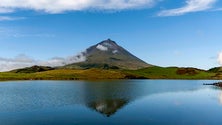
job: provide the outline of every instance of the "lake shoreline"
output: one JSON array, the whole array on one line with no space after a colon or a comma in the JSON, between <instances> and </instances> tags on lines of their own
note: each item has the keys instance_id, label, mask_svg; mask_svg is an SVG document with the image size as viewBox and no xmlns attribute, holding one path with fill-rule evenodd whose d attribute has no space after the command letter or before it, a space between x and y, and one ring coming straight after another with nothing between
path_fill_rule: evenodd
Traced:
<instances>
[{"instance_id":1,"label":"lake shoreline","mask_svg":"<svg viewBox=\"0 0 222 125\"><path fill-rule=\"evenodd\" d=\"M222 87L222 82L217 82L213 83L206 83L202 85L210 85L220 87Z\"/></svg>"},{"instance_id":2,"label":"lake shoreline","mask_svg":"<svg viewBox=\"0 0 222 125\"><path fill-rule=\"evenodd\" d=\"M161 79L155 78L156 79L152 78L148 78L144 79L134 78L128 79L130 78L124 79L125 78L116 79L108 78L110 79L106 78L83 78L79 79L81 78L71 79L73 78L69 79L46 79L38 78L40 79L36 78L38 79L0 79L0 82L11 81L84 81L82 80L91 81L97 81L112 80L222 80L220 79L175 79L171 78L167 79L159 78ZM222 87L222 83L218 84L217 82L217 84L213 83L203 83L203 85L213 85Z\"/></svg>"}]
</instances>

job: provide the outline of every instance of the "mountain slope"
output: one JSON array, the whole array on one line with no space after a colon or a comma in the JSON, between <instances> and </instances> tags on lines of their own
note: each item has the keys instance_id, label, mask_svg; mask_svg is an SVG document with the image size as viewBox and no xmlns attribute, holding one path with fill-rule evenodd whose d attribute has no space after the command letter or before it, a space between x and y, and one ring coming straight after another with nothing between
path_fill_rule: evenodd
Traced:
<instances>
[{"instance_id":1,"label":"mountain slope","mask_svg":"<svg viewBox=\"0 0 222 125\"><path fill-rule=\"evenodd\" d=\"M133 55L129 52L120 46L115 42L109 39L108 39L88 48L83 54L86 58L87 59L83 62L70 64L63 67L64 68L78 68L83 69L94 68L113 69L128 69L132 70L144 68L152 66L153 65L148 64L140 59Z\"/></svg>"}]
</instances>

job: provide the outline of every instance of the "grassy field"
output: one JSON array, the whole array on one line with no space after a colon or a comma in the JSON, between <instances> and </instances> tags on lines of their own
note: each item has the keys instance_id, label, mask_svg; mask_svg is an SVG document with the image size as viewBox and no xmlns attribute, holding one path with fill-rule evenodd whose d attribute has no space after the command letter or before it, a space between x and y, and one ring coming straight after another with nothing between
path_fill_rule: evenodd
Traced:
<instances>
[{"instance_id":1,"label":"grassy field","mask_svg":"<svg viewBox=\"0 0 222 125\"><path fill-rule=\"evenodd\" d=\"M148 68L136 70L114 70L108 69L110 70L100 69L88 69L84 70L64 69L58 69L40 72L28 73L26 73L4 72L0 73L0 79L1 81L8 80L77 80L98 79L220 79L222 78L222 74L220 74L212 72L208 72L206 71L193 68L184 68L170 67L166 68L160 67L150 67Z\"/></svg>"},{"instance_id":2,"label":"grassy field","mask_svg":"<svg viewBox=\"0 0 222 125\"><path fill-rule=\"evenodd\" d=\"M58 70L53 70L41 72L31 73L22 73L6 72L0 73L0 79L1 81L8 80L73 80L90 79L122 79L126 76L119 71L109 70L94 69L82 70L63 69L56 69Z\"/></svg>"}]
</instances>

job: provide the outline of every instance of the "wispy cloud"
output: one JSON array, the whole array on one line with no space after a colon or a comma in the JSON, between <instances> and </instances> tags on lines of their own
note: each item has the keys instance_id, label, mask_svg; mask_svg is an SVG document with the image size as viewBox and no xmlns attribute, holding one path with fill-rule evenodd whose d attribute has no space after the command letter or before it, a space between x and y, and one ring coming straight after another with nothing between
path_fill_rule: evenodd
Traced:
<instances>
[{"instance_id":1,"label":"wispy cloud","mask_svg":"<svg viewBox=\"0 0 222 125\"><path fill-rule=\"evenodd\" d=\"M10 27L0 27L0 38L13 38L17 39L18 38L54 38L58 35L51 33L43 32L35 33L25 32L19 29L20 28Z\"/></svg>"},{"instance_id":2,"label":"wispy cloud","mask_svg":"<svg viewBox=\"0 0 222 125\"><path fill-rule=\"evenodd\" d=\"M8 34L9 37L21 38L24 37L33 37L31 38L35 37L39 37L44 38L42 37L46 38L50 38L55 37L57 36L54 34L41 33L37 34L23 34L25 33L21 34L19 33L16 33L12 34Z\"/></svg>"},{"instance_id":3,"label":"wispy cloud","mask_svg":"<svg viewBox=\"0 0 222 125\"><path fill-rule=\"evenodd\" d=\"M13 58L4 58L0 57L0 72L7 71L8 71L21 68L28 67L35 65L45 66L49 66L53 67L58 66L63 66L69 64L80 62L82 62L86 60L85 52L82 52L76 55L70 56L65 58L57 57L52 58L48 60L37 60L30 57L26 55L22 54L19 55Z\"/></svg>"},{"instance_id":4,"label":"wispy cloud","mask_svg":"<svg viewBox=\"0 0 222 125\"><path fill-rule=\"evenodd\" d=\"M13 12L13 10L9 8L1 7L0 8L0 13L9 13Z\"/></svg>"},{"instance_id":5,"label":"wispy cloud","mask_svg":"<svg viewBox=\"0 0 222 125\"><path fill-rule=\"evenodd\" d=\"M186 0L186 5L183 7L174 9L164 10L158 13L158 16L176 16L183 15L187 13L195 12L204 11L209 9L212 8L213 4L218 0Z\"/></svg>"},{"instance_id":6,"label":"wispy cloud","mask_svg":"<svg viewBox=\"0 0 222 125\"><path fill-rule=\"evenodd\" d=\"M66 11L77 11L90 9L109 10L117 10L132 9L144 7L149 7L153 5L159 0L21 0L23 1L17 0L1 0L0 5L0 12L8 12L12 11L16 9L26 9L39 11L43 11L49 13L60 13Z\"/></svg>"},{"instance_id":7,"label":"wispy cloud","mask_svg":"<svg viewBox=\"0 0 222 125\"><path fill-rule=\"evenodd\" d=\"M23 17L18 17L4 16L0 16L0 21L10 21L17 20L26 19Z\"/></svg>"},{"instance_id":8,"label":"wispy cloud","mask_svg":"<svg viewBox=\"0 0 222 125\"><path fill-rule=\"evenodd\" d=\"M7 71L15 69L20 68L31 66L36 63L36 60L33 59L23 54L19 55L13 58L4 58L0 57L0 71Z\"/></svg>"},{"instance_id":9,"label":"wispy cloud","mask_svg":"<svg viewBox=\"0 0 222 125\"><path fill-rule=\"evenodd\" d=\"M222 8L217 8L213 10L211 11L222 11Z\"/></svg>"},{"instance_id":10,"label":"wispy cloud","mask_svg":"<svg viewBox=\"0 0 222 125\"><path fill-rule=\"evenodd\" d=\"M44 61L38 61L36 65L47 66L55 67L56 66L63 66L69 64L81 62L84 62L86 59L85 52L82 52L76 55L70 56L65 58L59 57L54 57L48 60Z\"/></svg>"},{"instance_id":11,"label":"wispy cloud","mask_svg":"<svg viewBox=\"0 0 222 125\"><path fill-rule=\"evenodd\" d=\"M222 65L222 53L221 51L218 55L217 59L220 65Z\"/></svg>"}]
</instances>

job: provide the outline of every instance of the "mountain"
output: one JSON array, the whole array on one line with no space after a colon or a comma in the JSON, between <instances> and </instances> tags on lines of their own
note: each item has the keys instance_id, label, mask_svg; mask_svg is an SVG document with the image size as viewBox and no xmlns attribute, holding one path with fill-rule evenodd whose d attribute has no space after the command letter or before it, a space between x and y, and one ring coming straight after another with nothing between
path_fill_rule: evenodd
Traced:
<instances>
[{"instance_id":1,"label":"mountain","mask_svg":"<svg viewBox=\"0 0 222 125\"><path fill-rule=\"evenodd\" d=\"M109 39L101 42L88 48L85 52L82 53L83 56L85 56L85 61L76 63L69 64L63 67L64 68L69 68L86 69L93 68L112 69L127 69L134 70L149 67L153 66L149 64L140 59L129 52L127 50L120 46L115 42Z\"/></svg>"}]
</instances>

